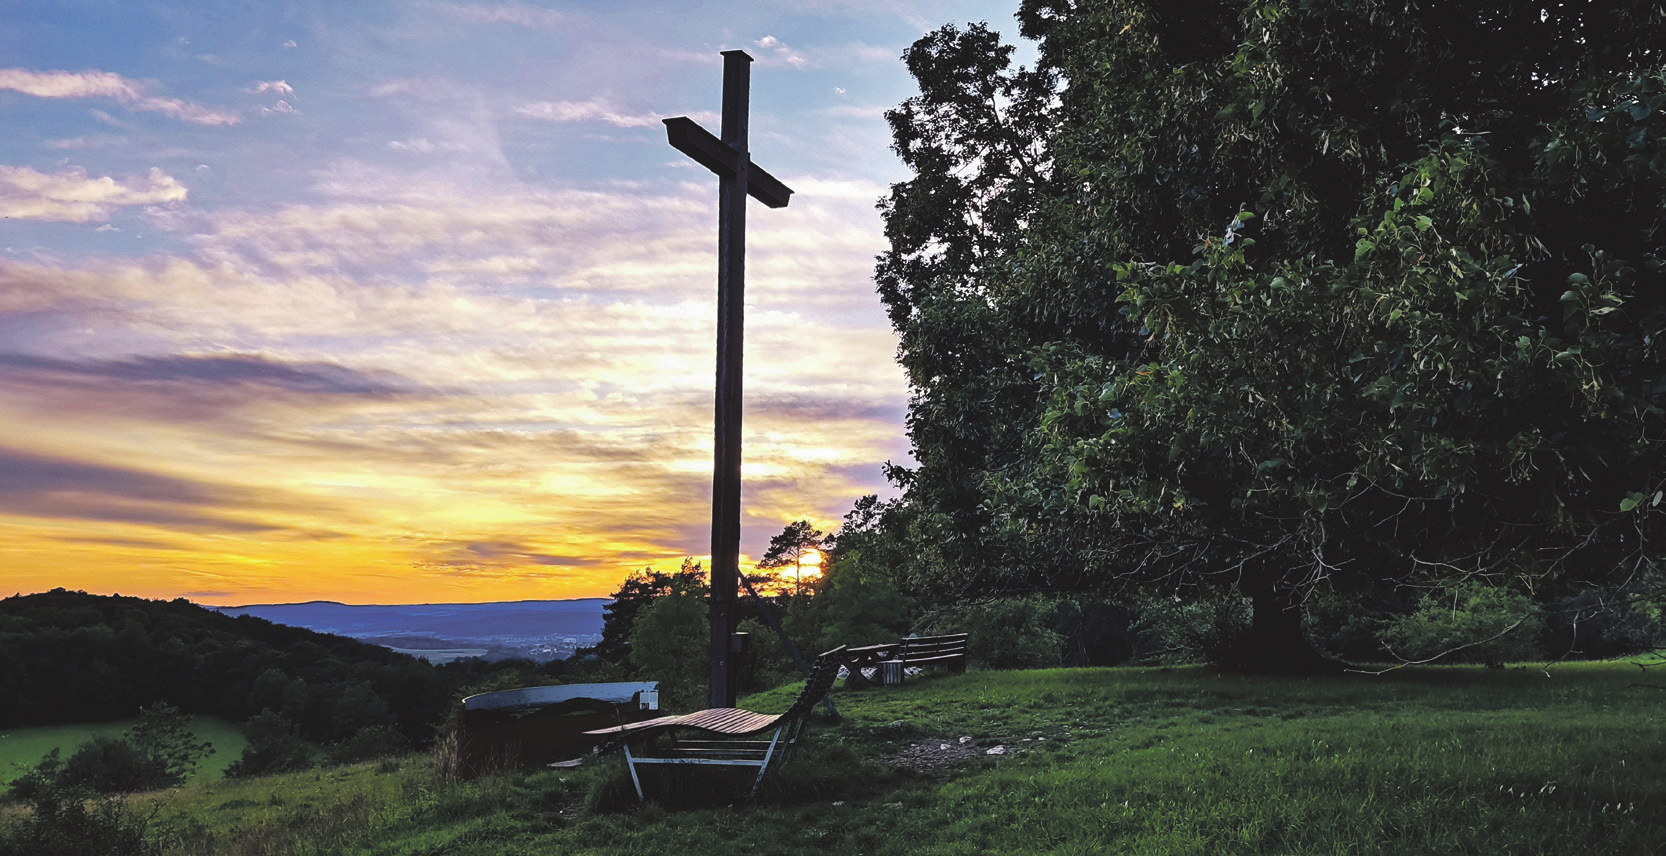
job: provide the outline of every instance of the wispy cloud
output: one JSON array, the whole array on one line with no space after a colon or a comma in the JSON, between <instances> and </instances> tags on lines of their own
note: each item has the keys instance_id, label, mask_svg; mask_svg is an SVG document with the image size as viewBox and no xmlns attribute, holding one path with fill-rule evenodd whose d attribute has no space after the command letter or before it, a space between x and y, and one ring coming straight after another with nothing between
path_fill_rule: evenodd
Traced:
<instances>
[{"instance_id":1,"label":"wispy cloud","mask_svg":"<svg viewBox=\"0 0 1666 856\"><path fill-rule=\"evenodd\" d=\"M0 166L0 216L14 218L78 223L107 220L115 210L122 207L178 203L187 200L188 187L158 168L152 168L145 177L120 181L108 176L90 177L80 168L54 173L43 173L28 167Z\"/></svg>"},{"instance_id":2,"label":"wispy cloud","mask_svg":"<svg viewBox=\"0 0 1666 856\"><path fill-rule=\"evenodd\" d=\"M514 114L531 118L563 123L600 122L622 128L658 127L665 117L655 113L625 113L599 99L581 102L564 101L558 102L543 101L521 105L514 108Z\"/></svg>"},{"instance_id":3,"label":"wispy cloud","mask_svg":"<svg viewBox=\"0 0 1666 856\"><path fill-rule=\"evenodd\" d=\"M28 453L0 446L0 512L31 517L62 518L139 523L198 531L253 532L278 528L261 521L233 516L224 509L250 503L256 498L239 489L131 468Z\"/></svg>"},{"instance_id":4,"label":"wispy cloud","mask_svg":"<svg viewBox=\"0 0 1666 856\"><path fill-rule=\"evenodd\" d=\"M0 72L0 89L9 89L36 97L62 99L89 98L108 99L123 103L135 110L159 112L178 120L201 125L233 125L241 121L237 115L215 110L181 99L150 95L151 84L132 80L110 72L96 71L73 72L65 71L36 72L20 68L2 68Z\"/></svg>"}]
</instances>

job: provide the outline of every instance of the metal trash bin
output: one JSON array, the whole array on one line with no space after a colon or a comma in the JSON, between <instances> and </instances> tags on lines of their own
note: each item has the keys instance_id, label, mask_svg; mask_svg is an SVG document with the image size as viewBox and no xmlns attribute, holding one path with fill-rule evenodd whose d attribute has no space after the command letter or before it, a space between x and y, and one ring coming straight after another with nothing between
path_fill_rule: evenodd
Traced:
<instances>
[{"instance_id":1,"label":"metal trash bin","mask_svg":"<svg viewBox=\"0 0 1666 856\"><path fill-rule=\"evenodd\" d=\"M904 671L904 660L888 660L879 662L881 685L890 686L900 685L903 681Z\"/></svg>"}]
</instances>

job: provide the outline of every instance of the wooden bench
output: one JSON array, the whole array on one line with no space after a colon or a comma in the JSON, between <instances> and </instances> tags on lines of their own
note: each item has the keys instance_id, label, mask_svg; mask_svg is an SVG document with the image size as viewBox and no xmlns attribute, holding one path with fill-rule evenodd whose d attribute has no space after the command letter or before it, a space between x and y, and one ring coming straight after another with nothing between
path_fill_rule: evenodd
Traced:
<instances>
[{"instance_id":1,"label":"wooden bench","mask_svg":"<svg viewBox=\"0 0 1666 856\"><path fill-rule=\"evenodd\" d=\"M639 799L645 798L637 767L645 765L703 765L754 766L759 768L748 797L754 796L771 762L781 763L797 743L807 714L833 688L845 650L842 646L817 657L798 699L782 714L770 715L733 708L715 708L679 716L667 716L586 732L592 736L623 745L625 759ZM664 733L670 738L670 746L652 749L653 738ZM767 741L738 739L772 731ZM678 731L694 732L698 737L679 737Z\"/></svg>"},{"instance_id":2,"label":"wooden bench","mask_svg":"<svg viewBox=\"0 0 1666 856\"><path fill-rule=\"evenodd\" d=\"M966 669L968 634L960 633L935 636L901 638L897 642L846 649L845 663L851 673L847 680L858 684L866 680L865 669L877 669L882 683L900 683L903 670L912 667L942 666L956 673L964 673ZM889 681L884 673L888 667L894 673Z\"/></svg>"}]
</instances>

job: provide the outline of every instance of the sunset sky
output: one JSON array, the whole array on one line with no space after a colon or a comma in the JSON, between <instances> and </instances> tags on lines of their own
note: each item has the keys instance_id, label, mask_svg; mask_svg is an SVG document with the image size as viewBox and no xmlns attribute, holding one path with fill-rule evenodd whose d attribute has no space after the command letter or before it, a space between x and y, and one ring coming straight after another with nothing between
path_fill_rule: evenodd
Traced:
<instances>
[{"instance_id":1,"label":"sunset sky","mask_svg":"<svg viewBox=\"0 0 1666 856\"><path fill-rule=\"evenodd\" d=\"M772 535L800 517L831 529L859 495L885 491L881 463L906 460L906 388L870 273L883 241L876 201L903 173L881 114L915 91L898 56L918 36L945 23L986 20L1012 36L1014 2L791 0L721 3L212 2L101 0L7 0L0 32L0 597L57 587L222 605L326 599L357 603L465 602L609 595L629 570L708 553L715 311L716 177L668 146L660 119L684 114L717 131L723 49L752 54L752 157L797 192L787 209L749 209L742 563L759 558Z\"/></svg>"}]
</instances>

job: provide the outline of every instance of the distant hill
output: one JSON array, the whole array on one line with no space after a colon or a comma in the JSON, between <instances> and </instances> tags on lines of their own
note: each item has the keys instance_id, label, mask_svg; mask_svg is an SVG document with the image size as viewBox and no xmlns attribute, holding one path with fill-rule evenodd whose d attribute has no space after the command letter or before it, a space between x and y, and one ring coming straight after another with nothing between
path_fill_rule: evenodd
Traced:
<instances>
[{"instance_id":1,"label":"distant hill","mask_svg":"<svg viewBox=\"0 0 1666 856\"><path fill-rule=\"evenodd\" d=\"M599 640L607 597L564 600L535 600L470 604L352 605L328 601L287 604L263 604L216 608L220 612L233 616L249 615L277 623L347 637L402 650L421 649L485 649L488 661L514 657L543 662L568 656L578 647L593 645Z\"/></svg>"},{"instance_id":2,"label":"distant hill","mask_svg":"<svg viewBox=\"0 0 1666 856\"><path fill-rule=\"evenodd\" d=\"M414 740L430 734L464 681L471 679L468 669L446 671L380 646L249 616L231 616L182 600L160 601L59 590L0 599L0 728L113 720L134 717L142 706L162 699L186 711L243 721L265 709L279 711L300 726L305 736L320 742L341 739L368 725L395 724Z\"/></svg>"}]
</instances>

